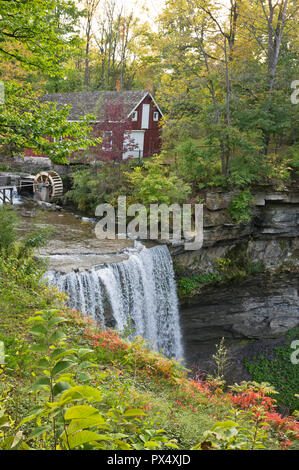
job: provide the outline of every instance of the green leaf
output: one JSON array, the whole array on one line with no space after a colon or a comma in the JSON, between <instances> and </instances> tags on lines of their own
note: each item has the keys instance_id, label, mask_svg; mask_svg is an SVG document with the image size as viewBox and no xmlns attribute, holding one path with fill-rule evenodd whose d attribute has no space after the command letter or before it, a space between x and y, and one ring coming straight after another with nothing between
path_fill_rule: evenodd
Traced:
<instances>
[{"instance_id":1,"label":"green leaf","mask_svg":"<svg viewBox=\"0 0 299 470\"><path fill-rule=\"evenodd\" d=\"M56 396L65 391L71 388L71 386L68 382L62 381L58 381L53 388L53 395Z\"/></svg>"},{"instance_id":2,"label":"green leaf","mask_svg":"<svg viewBox=\"0 0 299 470\"><path fill-rule=\"evenodd\" d=\"M45 386L50 387L50 379L47 377L40 377L30 388L30 390L34 391L39 389L45 387Z\"/></svg>"},{"instance_id":3,"label":"green leaf","mask_svg":"<svg viewBox=\"0 0 299 470\"><path fill-rule=\"evenodd\" d=\"M75 364L71 361L59 361L54 367L52 370L52 376L54 377L58 374L74 365Z\"/></svg>"},{"instance_id":4,"label":"green leaf","mask_svg":"<svg viewBox=\"0 0 299 470\"><path fill-rule=\"evenodd\" d=\"M88 373L80 372L82 373L79 373L77 377L78 377L78 381L81 382L86 382L90 380L90 375L86 374Z\"/></svg>"},{"instance_id":5,"label":"green leaf","mask_svg":"<svg viewBox=\"0 0 299 470\"><path fill-rule=\"evenodd\" d=\"M96 414L98 415L93 415L88 417L88 418L73 419L70 423L68 427L68 434L71 434L77 431L85 429L96 428L106 429L109 427L108 426L103 418L100 414Z\"/></svg>"},{"instance_id":6,"label":"green leaf","mask_svg":"<svg viewBox=\"0 0 299 470\"><path fill-rule=\"evenodd\" d=\"M137 444L133 444L134 449L138 450L142 450L143 448L143 444L139 443L135 443Z\"/></svg>"},{"instance_id":7,"label":"green leaf","mask_svg":"<svg viewBox=\"0 0 299 470\"><path fill-rule=\"evenodd\" d=\"M91 431L84 431L84 430L79 432L68 437L68 444L71 450L82 445L86 443L103 440L108 440L107 436L99 435L98 433ZM64 436L64 440L67 445L66 439Z\"/></svg>"},{"instance_id":8,"label":"green leaf","mask_svg":"<svg viewBox=\"0 0 299 470\"><path fill-rule=\"evenodd\" d=\"M48 322L48 326L51 327L56 324L59 324L64 322L68 322L69 320L67 318L63 317L54 317Z\"/></svg>"},{"instance_id":9,"label":"green leaf","mask_svg":"<svg viewBox=\"0 0 299 470\"><path fill-rule=\"evenodd\" d=\"M64 393L61 398L60 401L66 403L73 400L83 399L84 398L88 400L89 401L100 401L102 400L102 396L100 392L96 389L92 387L85 385L80 385L73 387Z\"/></svg>"},{"instance_id":10,"label":"green leaf","mask_svg":"<svg viewBox=\"0 0 299 470\"><path fill-rule=\"evenodd\" d=\"M29 439L37 438L38 437L42 434L50 430L51 428L51 426L49 425L43 425L38 427L33 430L29 437Z\"/></svg>"},{"instance_id":11,"label":"green leaf","mask_svg":"<svg viewBox=\"0 0 299 470\"><path fill-rule=\"evenodd\" d=\"M86 418L99 413L99 411L95 408L91 406L87 405L75 405L67 410L65 414L65 419L67 420L83 418Z\"/></svg>"},{"instance_id":12,"label":"green leaf","mask_svg":"<svg viewBox=\"0 0 299 470\"><path fill-rule=\"evenodd\" d=\"M128 443L118 439L115 439L114 442L121 450L132 450L132 446Z\"/></svg>"},{"instance_id":13,"label":"green leaf","mask_svg":"<svg viewBox=\"0 0 299 470\"><path fill-rule=\"evenodd\" d=\"M36 325L30 329L30 333L37 336L46 336L47 334L47 329L42 325Z\"/></svg>"},{"instance_id":14,"label":"green leaf","mask_svg":"<svg viewBox=\"0 0 299 470\"><path fill-rule=\"evenodd\" d=\"M49 360L45 359L47 358L43 358L41 359L37 362L36 367L43 368L48 368L49 366Z\"/></svg>"},{"instance_id":15,"label":"green leaf","mask_svg":"<svg viewBox=\"0 0 299 470\"><path fill-rule=\"evenodd\" d=\"M62 331L58 330L53 333L54 334L50 337L49 342L51 344L53 344L58 341L66 338L66 336Z\"/></svg>"},{"instance_id":16,"label":"green leaf","mask_svg":"<svg viewBox=\"0 0 299 470\"><path fill-rule=\"evenodd\" d=\"M17 427L17 429L22 425L34 419L38 416L42 414L44 410L44 408L42 407L37 407L39 408L35 408L33 412L22 420L20 424Z\"/></svg>"},{"instance_id":17,"label":"green leaf","mask_svg":"<svg viewBox=\"0 0 299 470\"><path fill-rule=\"evenodd\" d=\"M170 448L177 449L179 449L178 445L177 445L174 443L170 441L167 441L165 445Z\"/></svg>"},{"instance_id":18,"label":"green leaf","mask_svg":"<svg viewBox=\"0 0 299 470\"><path fill-rule=\"evenodd\" d=\"M126 411L126 412L122 415L126 417L135 416L141 416L146 414L143 410L137 409L130 409Z\"/></svg>"}]
</instances>

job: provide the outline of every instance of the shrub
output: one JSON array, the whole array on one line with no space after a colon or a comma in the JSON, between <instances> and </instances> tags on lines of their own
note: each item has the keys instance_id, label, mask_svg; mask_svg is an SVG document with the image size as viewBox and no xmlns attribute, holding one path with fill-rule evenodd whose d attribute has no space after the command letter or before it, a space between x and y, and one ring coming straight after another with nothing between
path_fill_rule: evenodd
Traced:
<instances>
[{"instance_id":1,"label":"shrub","mask_svg":"<svg viewBox=\"0 0 299 470\"><path fill-rule=\"evenodd\" d=\"M253 197L249 189L246 189L232 199L230 206L228 211L231 216L236 222L241 223L250 222L252 215L252 203Z\"/></svg>"},{"instance_id":2,"label":"shrub","mask_svg":"<svg viewBox=\"0 0 299 470\"><path fill-rule=\"evenodd\" d=\"M255 381L261 382L266 381L271 383L276 389L279 392L277 398L278 404L282 407L287 407L292 412L298 408L299 401L297 393L299 388L299 382L298 365L292 363L290 358L293 351L290 344L286 344L283 346L275 348L274 353L274 357L270 358L259 356L257 358L245 361L245 364ZM298 328L289 332L287 336L291 338L299 339Z\"/></svg>"},{"instance_id":3,"label":"shrub","mask_svg":"<svg viewBox=\"0 0 299 470\"><path fill-rule=\"evenodd\" d=\"M178 286L179 284L179 295L182 296L191 295L195 294L199 290L201 286L209 284L215 282L220 282L222 279L221 275L217 273L210 273L206 274L201 274L195 275L189 278L183 277L179 280Z\"/></svg>"},{"instance_id":4,"label":"shrub","mask_svg":"<svg viewBox=\"0 0 299 470\"><path fill-rule=\"evenodd\" d=\"M199 141L196 141L189 139L177 146L177 151L180 156L178 163L179 172L187 182L192 184L194 190L207 186L226 186L225 180L221 174L221 168L220 159L218 154L213 147L209 147L207 140L203 139Z\"/></svg>"},{"instance_id":5,"label":"shrub","mask_svg":"<svg viewBox=\"0 0 299 470\"><path fill-rule=\"evenodd\" d=\"M128 173L128 179L132 186L132 201L148 205L154 203L163 203L168 204L185 202L191 191L190 186L174 174L170 172L168 168L164 166L161 157L155 157L154 159L146 161L142 167L137 167L130 173Z\"/></svg>"},{"instance_id":6,"label":"shrub","mask_svg":"<svg viewBox=\"0 0 299 470\"><path fill-rule=\"evenodd\" d=\"M125 175L123 171L127 167L124 165L107 164L103 163L87 168L85 168L75 171L72 175L73 182L72 187L64 196L64 202L70 202L83 211L90 215L94 216L96 206L101 203L112 203L118 194L122 193L125 182Z\"/></svg>"}]
</instances>

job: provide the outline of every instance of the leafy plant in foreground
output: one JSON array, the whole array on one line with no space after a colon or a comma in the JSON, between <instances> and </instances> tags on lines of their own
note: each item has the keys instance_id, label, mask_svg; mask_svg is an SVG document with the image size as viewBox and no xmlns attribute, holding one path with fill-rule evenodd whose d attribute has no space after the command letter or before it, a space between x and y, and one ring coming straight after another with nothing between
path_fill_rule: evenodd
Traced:
<instances>
[{"instance_id":1,"label":"leafy plant in foreground","mask_svg":"<svg viewBox=\"0 0 299 470\"><path fill-rule=\"evenodd\" d=\"M162 435L164 431L151 429L148 422L144 418L146 412L142 409L136 409L116 404L108 409L102 390L91 385L96 378L104 379L107 373L102 371L93 373L92 370L98 366L88 359L93 351L88 348L67 348L67 336L60 326L68 320L60 316L58 310L49 310L35 313L37 314L28 321L34 325L29 332L36 337L36 341L31 349L39 355L35 367L39 371L39 375L28 391L34 395L37 406L19 424L18 429L30 424L33 428L26 441L21 445L35 448L59 450L86 449L120 449L125 450L147 448L176 447L175 443Z\"/></svg>"}]
</instances>

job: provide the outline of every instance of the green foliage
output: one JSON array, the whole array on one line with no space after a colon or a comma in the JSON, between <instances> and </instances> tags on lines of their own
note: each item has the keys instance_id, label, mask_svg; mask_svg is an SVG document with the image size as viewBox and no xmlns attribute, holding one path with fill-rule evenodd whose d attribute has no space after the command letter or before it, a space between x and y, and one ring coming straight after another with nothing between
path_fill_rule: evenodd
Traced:
<instances>
[{"instance_id":1,"label":"green foliage","mask_svg":"<svg viewBox=\"0 0 299 470\"><path fill-rule=\"evenodd\" d=\"M183 370L175 362L149 350L140 338L131 343L120 339L114 331L91 330L88 337L95 346L95 350L85 343L81 325L86 325L86 320L53 310L39 311L27 322L31 327L30 333L33 340L27 352L27 363L23 363L23 369L32 373L19 376L26 379L26 386L22 386L19 377L14 386L5 386L8 376L0 381L0 400L6 419L13 412L5 437L0 435L0 445L10 448L6 443L7 436L13 439L17 449L60 450L79 449L83 450L100 449L118 450L167 449L175 448L188 449L201 439L200 448L251 449L277 447L277 442L267 430L270 426L263 422L263 414L254 415L258 409L228 412L232 409L221 390L209 392L207 387L199 382L192 382L185 378ZM214 419L219 421L233 421L238 431L233 437L230 433L222 435L221 428L227 428L227 424L214 429ZM121 351L122 355L106 356L106 361L98 363L98 350L116 352ZM235 393L243 393L251 389L249 385L243 384ZM10 345L7 355L14 354L16 345Z\"/></svg>"},{"instance_id":2,"label":"green foliage","mask_svg":"<svg viewBox=\"0 0 299 470\"><path fill-rule=\"evenodd\" d=\"M260 262L252 262L248 254L248 247L246 243L242 243L237 245L230 250L225 258L220 258L216 259L216 267L218 271L221 275L224 281L230 282L231 281L239 281L249 276L254 274L265 273L266 269L264 263Z\"/></svg>"},{"instance_id":3,"label":"green foliage","mask_svg":"<svg viewBox=\"0 0 299 470\"><path fill-rule=\"evenodd\" d=\"M34 257L34 248L42 245L46 243L50 234L49 230L45 229L37 230L33 231L21 239L18 238L17 226L19 221L13 208L6 206L0 207L0 314L1 334L5 333L8 336L22 332L24 326L23 321L28 311L39 306L45 308L53 299L54 291L52 293L43 286L42 277L46 268L46 263Z\"/></svg>"},{"instance_id":4,"label":"green foliage","mask_svg":"<svg viewBox=\"0 0 299 470\"><path fill-rule=\"evenodd\" d=\"M34 248L42 246L46 244L51 232L49 229L36 230L27 235L23 240L18 240L18 236L15 230L19 220L13 209L3 205L0 209L0 292L2 289L2 281L5 285L6 281L12 280L16 284L26 285L28 287L37 285L39 281L44 268L42 262L38 262L34 257Z\"/></svg>"},{"instance_id":5,"label":"green foliage","mask_svg":"<svg viewBox=\"0 0 299 470\"><path fill-rule=\"evenodd\" d=\"M125 179L125 174L123 170L128 167L124 165L120 165L100 163L91 167L78 170L72 173L73 182L72 189L65 194L64 199L65 201L70 202L88 214L94 216L96 206L101 203L105 202L109 203L113 203L115 198L124 191Z\"/></svg>"},{"instance_id":6,"label":"green foliage","mask_svg":"<svg viewBox=\"0 0 299 470\"><path fill-rule=\"evenodd\" d=\"M290 147L289 147L288 151L290 155L290 166L295 169L297 174L298 174L299 170L299 147L298 143Z\"/></svg>"},{"instance_id":7,"label":"green foliage","mask_svg":"<svg viewBox=\"0 0 299 470\"><path fill-rule=\"evenodd\" d=\"M22 432L13 433L12 421L9 415L5 411L2 407L0 402L0 450L14 450L19 449L22 437Z\"/></svg>"},{"instance_id":8,"label":"green foliage","mask_svg":"<svg viewBox=\"0 0 299 470\"><path fill-rule=\"evenodd\" d=\"M261 156L257 151L251 154L244 156L239 156L232 160L230 168L230 174L228 178L228 184L233 188L238 188L242 189L247 188L252 185L260 183L264 180L271 179L270 171L273 175L271 166L266 164L267 160L265 156Z\"/></svg>"},{"instance_id":9,"label":"green foliage","mask_svg":"<svg viewBox=\"0 0 299 470\"><path fill-rule=\"evenodd\" d=\"M155 203L163 203L168 204L184 202L191 191L191 187L178 177L170 172L168 168L164 165L161 157L157 156L151 160L147 160L142 167L136 167L132 172L128 174L128 179L131 184L133 189L132 194L133 201L147 205Z\"/></svg>"},{"instance_id":10,"label":"green foliage","mask_svg":"<svg viewBox=\"0 0 299 470\"><path fill-rule=\"evenodd\" d=\"M35 398L37 405L31 410L29 415L22 419L16 429L25 429L29 422L33 425L27 443L28 448L73 450L74 449L119 449L123 450L160 448L164 446L176 448L176 444L162 435L163 431L149 428L150 423L142 419L146 414L144 410L127 406L120 406L116 403L111 407L107 409L101 387L90 386L94 381L104 379L108 375L104 372L99 374L93 372L97 365L89 360L93 352L90 348L75 347L69 348L67 344L67 337L62 326L68 320L57 310L36 312L34 317L29 318L28 322L32 325L30 332L35 338L35 343L30 347L35 357L34 368L37 372L34 383L27 389Z\"/></svg>"},{"instance_id":11,"label":"green foliage","mask_svg":"<svg viewBox=\"0 0 299 470\"><path fill-rule=\"evenodd\" d=\"M29 373L28 371L31 365L31 358L29 352L29 347L27 343L22 336L5 333L0 332L0 341L3 341L4 345L5 355L5 369L7 373L12 374L16 374L19 378L24 375Z\"/></svg>"},{"instance_id":12,"label":"green foliage","mask_svg":"<svg viewBox=\"0 0 299 470\"><path fill-rule=\"evenodd\" d=\"M92 129L90 122L93 116L85 115L77 122L68 120L69 106L58 107L58 105L40 100L40 93L34 92L30 85L19 84L12 82L7 82L5 89L5 102L0 104L0 147L4 148L9 155L22 152L26 149L32 149L36 154L47 155L54 163L68 163L67 157L78 150L85 150L98 144L102 139L91 137Z\"/></svg>"},{"instance_id":13,"label":"green foliage","mask_svg":"<svg viewBox=\"0 0 299 470\"><path fill-rule=\"evenodd\" d=\"M179 156L178 165L179 172L189 184L190 182L195 190L207 186L225 186L225 179L220 176L221 168L218 154L213 147L209 145L208 141L204 139L198 141L190 140L191 139L185 141L177 146L177 152Z\"/></svg>"},{"instance_id":14,"label":"green foliage","mask_svg":"<svg viewBox=\"0 0 299 470\"><path fill-rule=\"evenodd\" d=\"M286 151L286 155L278 154L269 154L265 160L264 171L264 181L272 183L276 188L277 190L281 190L285 188L286 184L290 183L291 179L291 175L292 167L296 167L296 161L290 157Z\"/></svg>"},{"instance_id":15,"label":"green foliage","mask_svg":"<svg viewBox=\"0 0 299 470\"><path fill-rule=\"evenodd\" d=\"M220 343L216 345L216 353L212 357L215 363L216 367L213 376L208 376L208 381L215 380L218 387L223 387L225 383L225 376L227 369L231 363L231 361L228 350L225 345L225 340L223 336Z\"/></svg>"},{"instance_id":16,"label":"green foliage","mask_svg":"<svg viewBox=\"0 0 299 470\"><path fill-rule=\"evenodd\" d=\"M261 1L247 2L231 2L224 14L215 2L198 3L197 1L169 0L160 15L160 31L152 36L154 49L163 62L163 67L157 79L158 96L166 115L163 131L165 149L171 158L175 158L188 181L192 180L195 190L198 179L201 187L233 185L242 188L263 181L281 184L289 178L290 172L287 161L287 146L293 146L298 139L298 122L296 118L296 107L290 101L290 83L296 79L296 38L289 32L295 28L295 8L289 3L282 1L265 6ZM281 43L277 41L273 49L273 30L285 29ZM278 162L270 164L273 155ZM282 26L281 19L285 14L285 21Z\"/></svg>"},{"instance_id":17,"label":"green foliage","mask_svg":"<svg viewBox=\"0 0 299 470\"><path fill-rule=\"evenodd\" d=\"M215 284L233 282L237 282L250 276L256 274L265 273L266 269L264 264L260 262L252 262L248 256L247 251L247 244L241 243L230 250L225 258L217 258L213 263L213 272L194 274L193 273L202 268L195 262L190 271L190 276L186 276L185 269L175 265L176 275L178 282L178 292L180 297L196 295L203 288L211 284Z\"/></svg>"},{"instance_id":18,"label":"green foliage","mask_svg":"<svg viewBox=\"0 0 299 470\"><path fill-rule=\"evenodd\" d=\"M5 252L17 241L17 234L14 228L17 221L17 217L13 209L8 206L1 206L0 209L0 251Z\"/></svg>"},{"instance_id":19,"label":"green foliage","mask_svg":"<svg viewBox=\"0 0 299 470\"><path fill-rule=\"evenodd\" d=\"M240 142L235 144L238 151L235 157L231 160L230 169L230 174L226 177L221 174L221 166L220 149L215 146L215 139L201 138L203 139L189 139L177 145L176 150L178 157L178 166L179 172L187 182L190 182L193 186L194 191L209 187L216 187L229 188L227 187L241 188L259 182L265 175L267 171L261 171L261 166L263 166L263 159L259 154L259 148L253 145L245 144L244 137Z\"/></svg>"},{"instance_id":20,"label":"green foliage","mask_svg":"<svg viewBox=\"0 0 299 470\"><path fill-rule=\"evenodd\" d=\"M10 1L0 0L0 44L1 42L0 55L1 59L5 61L12 60L30 69L35 68L42 69L51 73L57 72L59 62L77 49L79 43L78 32L78 21L81 15L78 10L73 0L44 0L41 2L36 0L26 1L22 1L12 0Z\"/></svg>"},{"instance_id":21,"label":"green foliage","mask_svg":"<svg viewBox=\"0 0 299 470\"><path fill-rule=\"evenodd\" d=\"M178 283L179 289L179 295L183 296L193 294L199 290L201 286L216 282L220 282L222 279L221 275L217 273L211 273L207 274L201 274L195 275L189 278L185 277L180 278Z\"/></svg>"},{"instance_id":22,"label":"green foliage","mask_svg":"<svg viewBox=\"0 0 299 470\"><path fill-rule=\"evenodd\" d=\"M211 430L204 432L205 441L194 447L193 450L205 449L206 450L255 450L266 449L269 436L265 428L269 426L264 420L264 413L262 408L260 408L260 413L257 417L254 412L241 410L232 414L235 421L229 420L215 423Z\"/></svg>"},{"instance_id":23,"label":"green foliage","mask_svg":"<svg viewBox=\"0 0 299 470\"><path fill-rule=\"evenodd\" d=\"M166 449L188 449L194 447L196 442L212 442L212 448L266 448L278 446L276 434L273 439L259 420L258 427L254 418L246 409L243 414L234 410L234 416L227 417L232 405L223 391L221 382L226 359L225 348L222 344L216 354L217 378L206 384L188 380L186 369L176 361L168 359L151 350L142 338L135 338L132 342L121 338L116 331L99 329L92 321L82 317L75 311L69 312L62 302L57 309L58 300L51 299L52 304L46 307L49 297L48 290L41 284L38 274L34 280L31 275L13 284L15 262L12 257L10 269L0 282L6 281L6 291L15 297L21 297L22 311L10 300L7 313L0 312L0 341L4 341L6 357L4 366L0 368L0 448L25 450L74 449L82 450L97 449L121 450ZM225 419L235 422L238 430L236 438L227 442L227 437L216 436L204 436L205 431L212 428L216 420L220 422ZM251 386L242 384L238 390L234 386L234 393L241 394L251 393ZM43 306L25 322L36 305ZM0 306L7 294L4 289L1 293ZM131 329L129 324L125 335L131 335Z\"/></svg>"},{"instance_id":24,"label":"green foliage","mask_svg":"<svg viewBox=\"0 0 299 470\"><path fill-rule=\"evenodd\" d=\"M275 348L273 359L261 356L250 360L246 360L245 364L254 379L259 382L268 382L272 384L279 393L277 397L278 404L282 407L287 407L292 412L298 408L298 397L296 394L299 388L299 384L298 365L291 362L291 356L294 351L291 347L291 344L286 344L283 346ZM294 330L289 333L289 338L293 340L295 339L299 340L298 330Z\"/></svg>"},{"instance_id":25,"label":"green foliage","mask_svg":"<svg viewBox=\"0 0 299 470\"><path fill-rule=\"evenodd\" d=\"M252 215L252 203L253 197L249 189L246 189L232 199L231 203L228 210L231 216L235 221L239 223L243 223L250 222Z\"/></svg>"},{"instance_id":26,"label":"green foliage","mask_svg":"<svg viewBox=\"0 0 299 470\"><path fill-rule=\"evenodd\" d=\"M230 385L228 388L234 392L239 393L247 393L251 391L261 394L261 396L276 394L278 394L278 393L274 387L267 382L263 382L259 383L255 381L243 381L239 384Z\"/></svg>"},{"instance_id":27,"label":"green foliage","mask_svg":"<svg viewBox=\"0 0 299 470\"><path fill-rule=\"evenodd\" d=\"M247 248L245 244L240 244L231 250L226 258L220 258L216 259L216 268L221 276L223 281L230 282L239 281L246 278L251 275L262 273L266 271L264 263L258 262L251 262L247 254Z\"/></svg>"}]
</instances>

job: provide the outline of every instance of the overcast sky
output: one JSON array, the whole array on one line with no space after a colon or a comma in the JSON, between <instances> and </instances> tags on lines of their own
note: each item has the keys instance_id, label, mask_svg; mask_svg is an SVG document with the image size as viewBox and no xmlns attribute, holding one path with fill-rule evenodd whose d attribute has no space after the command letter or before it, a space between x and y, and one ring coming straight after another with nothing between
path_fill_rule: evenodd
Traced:
<instances>
[{"instance_id":1,"label":"overcast sky","mask_svg":"<svg viewBox=\"0 0 299 470\"><path fill-rule=\"evenodd\" d=\"M120 6L122 5L126 13L130 13L133 10L136 16L138 16L141 20L154 22L155 18L161 11L166 0L117 0ZM145 9L149 10L147 13Z\"/></svg>"},{"instance_id":2,"label":"overcast sky","mask_svg":"<svg viewBox=\"0 0 299 470\"><path fill-rule=\"evenodd\" d=\"M128 14L133 10L135 17L139 17L142 22L149 21L153 26L156 18L162 10L165 4L166 0L116 0L120 8L123 7L123 11ZM84 0L75 0L79 8L83 8ZM106 0L101 0L99 6L99 13L101 10L101 6L104 6Z\"/></svg>"},{"instance_id":3,"label":"overcast sky","mask_svg":"<svg viewBox=\"0 0 299 470\"><path fill-rule=\"evenodd\" d=\"M147 15L142 11L142 7L144 6L148 8L151 19L155 19L153 18L158 15L161 11L165 2L164 0L119 0L121 3L122 1L125 8L129 9L133 8L135 12L141 14L143 18L143 19L147 19Z\"/></svg>"}]
</instances>

